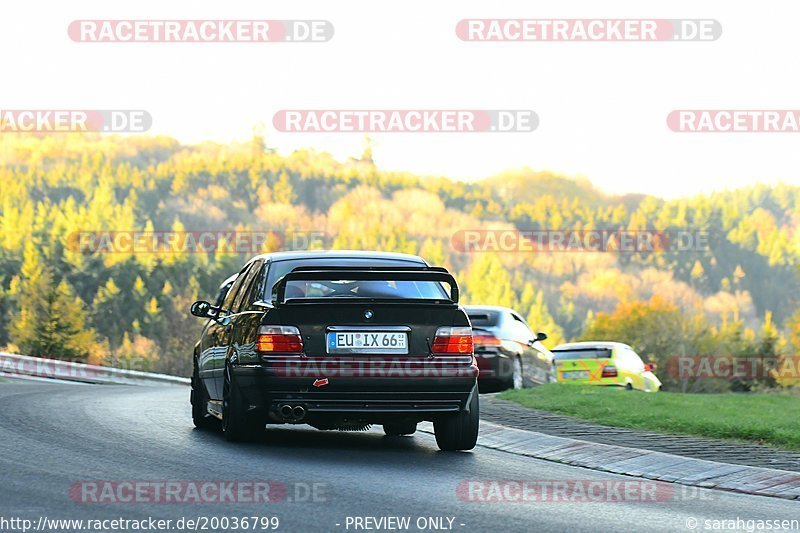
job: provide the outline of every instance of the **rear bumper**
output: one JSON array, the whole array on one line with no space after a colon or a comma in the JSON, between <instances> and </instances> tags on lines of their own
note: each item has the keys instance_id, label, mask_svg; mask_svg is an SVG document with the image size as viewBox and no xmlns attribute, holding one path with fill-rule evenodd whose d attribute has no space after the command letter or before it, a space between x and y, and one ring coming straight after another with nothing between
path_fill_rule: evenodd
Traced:
<instances>
[{"instance_id":1,"label":"rear bumper","mask_svg":"<svg viewBox=\"0 0 800 533\"><path fill-rule=\"evenodd\" d=\"M404 414L427 415L458 412L464 410L471 391L462 391L444 394L431 392L423 393L419 392L401 395L380 393L342 394L338 393L273 393L270 398L269 411L276 411L280 405L286 403L303 405L309 415L318 414Z\"/></svg>"},{"instance_id":2,"label":"rear bumper","mask_svg":"<svg viewBox=\"0 0 800 533\"><path fill-rule=\"evenodd\" d=\"M495 353L485 354L476 353L476 358L480 373L479 378L479 382L484 383L504 383L511 380L513 373L513 363L512 359L504 355Z\"/></svg>"},{"instance_id":3,"label":"rear bumper","mask_svg":"<svg viewBox=\"0 0 800 533\"><path fill-rule=\"evenodd\" d=\"M309 418L339 417L353 415L372 420L410 416L420 419L432 419L438 415L466 410L475 387L478 370L473 359L461 357L459 361L453 360L441 362L438 366L430 360L410 361L400 369L386 365L384 360L367 363L363 358L350 365L346 359L321 361L279 359L268 361L261 365L241 365L232 367L236 385L241 392L250 410L256 410L268 416L278 412L280 406L286 404L303 406ZM275 422L280 420L274 416L270 416Z\"/></svg>"}]
</instances>

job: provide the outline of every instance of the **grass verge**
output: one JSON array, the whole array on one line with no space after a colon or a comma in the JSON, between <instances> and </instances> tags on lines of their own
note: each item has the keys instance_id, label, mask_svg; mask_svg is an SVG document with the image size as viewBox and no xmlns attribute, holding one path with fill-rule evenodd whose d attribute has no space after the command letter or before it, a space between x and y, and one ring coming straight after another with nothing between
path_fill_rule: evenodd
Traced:
<instances>
[{"instance_id":1,"label":"grass verge","mask_svg":"<svg viewBox=\"0 0 800 533\"><path fill-rule=\"evenodd\" d=\"M790 450L800 450L800 396L791 393L691 394L662 392L646 393L618 388L559 383L527 389L505 391L500 398L516 402L526 407L559 413L609 426L632 428L664 433L688 435L753 442Z\"/></svg>"}]
</instances>

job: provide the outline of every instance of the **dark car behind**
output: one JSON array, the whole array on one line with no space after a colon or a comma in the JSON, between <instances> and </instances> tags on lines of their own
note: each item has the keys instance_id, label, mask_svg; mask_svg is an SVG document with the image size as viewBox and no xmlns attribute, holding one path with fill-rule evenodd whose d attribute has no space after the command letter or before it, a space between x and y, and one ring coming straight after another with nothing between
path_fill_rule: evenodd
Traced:
<instances>
[{"instance_id":1,"label":"dark car behind","mask_svg":"<svg viewBox=\"0 0 800 533\"><path fill-rule=\"evenodd\" d=\"M525 320L514 310L506 307L469 305L465 307L473 328L476 359L480 370L479 383L481 392L489 392L511 388L521 388L525 386L554 382L556 379L552 353L540 341L547 339L544 333L533 333Z\"/></svg>"}]
</instances>

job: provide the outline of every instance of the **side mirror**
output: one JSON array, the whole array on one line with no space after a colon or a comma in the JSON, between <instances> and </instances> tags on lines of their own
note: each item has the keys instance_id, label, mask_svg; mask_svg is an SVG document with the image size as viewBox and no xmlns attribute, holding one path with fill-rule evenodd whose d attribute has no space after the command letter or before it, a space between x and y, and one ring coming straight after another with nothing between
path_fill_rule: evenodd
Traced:
<instances>
[{"instance_id":1,"label":"side mirror","mask_svg":"<svg viewBox=\"0 0 800 533\"><path fill-rule=\"evenodd\" d=\"M656 370L657 367L656 364L652 363L646 363L644 366L644 371L648 372L652 372Z\"/></svg>"},{"instance_id":2,"label":"side mirror","mask_svg":"<svg viewBox=\"0 0 800 533\"><path fill-rule=\"evenodd\" d=\"M213 307L208 301L199 300L194 302L191 306L190 312L194 316L204 318L209 318L212 316L211 311Z\"/></svg>"},{"instance_id":3,"label":"side mirror","mask_svg":"<svg viewBox=\"0 0 800 533\"><path fill-rule=\"evenodd\" d=\"M535 347L535 344L544 340L547 339L547 335L544 333L538 332L540 333L537 333L535 338L528 341L528 345L531 347Z\"/></svg>"}]
</instances>

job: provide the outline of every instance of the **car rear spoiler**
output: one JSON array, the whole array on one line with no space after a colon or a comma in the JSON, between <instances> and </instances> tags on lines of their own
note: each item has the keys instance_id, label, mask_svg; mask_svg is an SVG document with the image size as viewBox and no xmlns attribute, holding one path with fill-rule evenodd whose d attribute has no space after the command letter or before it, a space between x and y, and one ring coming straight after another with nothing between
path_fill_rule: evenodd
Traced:
<instances>
[{"instance_id":1,"label":"car rear spoiler","mask_svg":"<svg viewBox=\"0 0 800 533\"><path fill-rule=\"evenodd\" d=\"M430 281L447 283L450 287L450 300L454 303L458 303L459 297L459 289L454 277L443 267L364 267L322 266L297 267L278 280L273 289L275 303L285 303L285 294L287 283L293 281L339 280L339 279L358 280L401 281Z\"/></svg>"}]
</instances>

